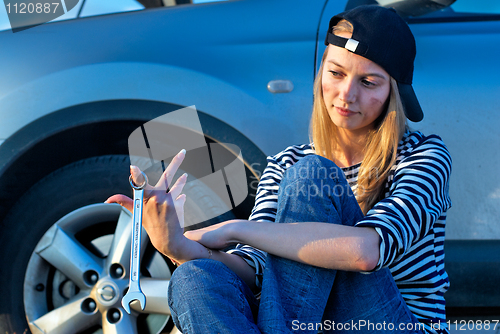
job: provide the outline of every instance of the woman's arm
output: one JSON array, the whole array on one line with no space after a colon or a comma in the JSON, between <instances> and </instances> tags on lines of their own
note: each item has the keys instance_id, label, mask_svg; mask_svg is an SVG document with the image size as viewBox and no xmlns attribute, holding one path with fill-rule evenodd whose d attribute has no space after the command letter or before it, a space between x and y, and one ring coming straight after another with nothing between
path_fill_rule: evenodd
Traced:
<instances>
[{"instance_id":1,"label":"woman's arm","mask_svg":"<svg viewBox=\"0 0 500 334\"><path fill-rule=\"evenodd\" d=\"M214 249L208 249L203 245L197 242L184 237L183 238L182 242L178 243L176 249L157 249L162 253L172 259L179 264L185 263L190 260L205 258L208 258L219 261L223 263L234 272L253 290L256 288L255 279L255 270L251 267L238 255L230 254Z\"/></svg>"},{"instance_id":2,"label":"woman's arm","mask_svg":"<svg viewBox=\"0 0 500 334\"><path fill-rule=\"evenodd\" d=\"M379 261L379 244L380 238L377 232L372 228L354 227L323 223L312 222L283 224L237 220L233 220L198 230L186 232L184 236L211 248L222 248L235 243L247 244L271 254L319 267L350 271L371 271Z\"/></svg>"},{"instance_id":3,"label":"woman's arm","mask_svg":"<svg viewBox=\"0 0 500 334\"><path fill-rule=\"evenodd\" d=\"M182 150L173 160L155 186L147 185L145 192L145 198L143 206L143 226L148 234L151 242L158 251L178 263L183 263L190 260L209 257L222 262L242 278L251 288L255 288L255 270L251 267L239 256L216 251L210 251L205 247L197 242L188 239L183 235L184 217L184 211L185 195L181 194L186 181L186 175L181 176L170 189L166 191L173 182L173 176L184 159L186 151ZM133 208L133 200L124 195L115 195L108 198L107 203L117 203L132 212ZM134 182L139 183L143 182L140 169L131 165L131 172Z\"/></svg>"},{"instance_id":4,"label":"woman's arm","mask_svg":"<svg viewBox=\"0 0 500 334\"><path fill-rule=\"evenodd\" d=\"M405 151L396 167L389 195L378 203L368 212L366 216L356 223L356 227L372 227L379 233L381 239L380 250L380 259L376 269L390 266L394 263L398 262L417 246L422 250L430 245L423 245L432 238L435 247L441 247L444 240L444 228L446 212L451 206L449 195L449 181L452 165L451 157L446 147L440 138L434 135L426 137L418 133L410 135L405 145ZM434 252L439 252L436 248Z\"/></svg>"},{"instance_id":5,"label":"woman's arm","mask_svg":"<svg viewBox=\"0 0 500 334\"><path fill-rule=\"evenodd\" d=\"M179 264L195 259L206 258L210 258L222 262L238 275L252 290L256 288L255 279L255 270L251 267L239 256L215 250L210 251L203 245L187 238L183 235L179 226L177 235L173 239L171 236L174 232L171 225L181 226L178 223L169 225L163 213L162 218L156 216L158 212L161 214L162 210L158 210L158 203L154 203L150 201L147 207L153 206L153 210L148 210L148 212L154 212L155 216L143 220L144 226L154 247L161 253L170 258ZM105 202L110 203L118 203L132 212L132 200L124 195L114 195Z\"/></svg>"}]
</instances>

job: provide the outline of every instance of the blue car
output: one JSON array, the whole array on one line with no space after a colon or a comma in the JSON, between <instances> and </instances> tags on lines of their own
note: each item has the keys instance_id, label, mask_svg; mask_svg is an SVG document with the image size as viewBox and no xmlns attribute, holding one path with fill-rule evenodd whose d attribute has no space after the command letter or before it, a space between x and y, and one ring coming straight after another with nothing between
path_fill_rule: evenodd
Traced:
<instances>
[{"instance_id":1,"label":"blue car","mask_svg":"<svg viewBox=\"0 0 500 334\"><path fill-rule=\"evenodd\" d=\"M118 206L103 203L112 193L130 194L128 135L152 119L189 106L196 105L206 144L231 143L223 148L228 159L241 159L245 170L248 196L228 212L204 223L209 224L235 217L246 218L252 208L258 180L266 164L266 156L276 154L289 145L309 142L308 129L313 97L313 83L325 47L323 43L330 17L348 8L366 3L395 7L408 22L417 40L417 53L413 86L425 113L424 121L410 125L413 129L440 135L450 150L454 166L450 191L454 207L449 211L446 247L446 266L452 286L446 295L449 321L480 315L482 320L493 317L500 307L500 293L496 285L500 278L500 188L499 157L500 95L498 56L500 52L500 5L497 0L399 0L286 0L246 0L203 3L170 0L126 1L128 5L100 11L89 6L96 1L86 0L58 20L16 32L3 25L0 32L0 222L0 333L175 333L165 294L174 266L145 240L140 281L148 301L144 310L133 304L131 316L122 309L121 298L128 287L130 252L130 212ZM205 201L209 189L196 188L192 211L206 212L220 204L216 199Z\"/></svg>"}]
</instances>

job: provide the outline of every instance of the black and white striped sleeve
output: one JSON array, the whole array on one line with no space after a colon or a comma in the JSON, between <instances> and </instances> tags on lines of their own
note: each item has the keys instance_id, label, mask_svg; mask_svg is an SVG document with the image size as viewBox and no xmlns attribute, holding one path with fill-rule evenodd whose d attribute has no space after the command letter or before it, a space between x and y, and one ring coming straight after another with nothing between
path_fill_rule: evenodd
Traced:
<instances>
[{"instance_id":1,"label":"black and white striped sleeve","mask_svg":"<svg viewBox=\"0 0 500 334\"><path fill-rule=\"evenodd\" d=\"M449 195L449 180L451 172L451 157L446 147L438 136L428 136L421 139L410 152L406 152L401 159L395 166L393 181L389 190L389 195L374 206L356 226L371 227L375 228L381 238L380 247L380 258L375 270L386 267L399 260L417 243L428 234L438 220L451 206Z\"/></svg>"}]
</instances>

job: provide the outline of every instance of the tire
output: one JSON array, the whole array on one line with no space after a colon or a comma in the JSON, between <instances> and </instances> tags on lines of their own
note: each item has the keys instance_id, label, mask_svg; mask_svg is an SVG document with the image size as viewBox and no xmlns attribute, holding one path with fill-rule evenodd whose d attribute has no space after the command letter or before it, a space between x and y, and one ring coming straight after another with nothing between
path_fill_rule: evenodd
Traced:
<instances>
[{"instance_id":1,"label":"tire","mask_svg":"<svg viewBox=\"0 0 500 334\"><path fill-rule=\"evenodd\" d=\"M48 329L48 333L169 333L176 330L164 305L156 306L155 301L146 302L146 311L151 314L133 312L129 317L121 307L121 297L127 290L129 266L126 262L130 253L122 258L123 262L113 260L122 253L115 252L112 263L109 249L118 249L113 242L117 235L131 237L125 228L130 226L130 213L116 204L103 204L104 200L116 193L132 195L128 181L130 161L127 155L112 155L85 159L59 169L38 182L16 203L2 223L0 239L0 269L0 294L2 298L0 305L0 333L37 333ZM155 250L148 241L142 254L141 271L142 277L161 284L167 283L174 268L172 264ZM201 197L206 196L206 189L198 188L193 192ZM231 214L227 214L209 223L231 218ZM63 314L62 310L74 312L71 317ZM202 204L197 210L211 210Z\"/></svg>"}]
</instances>

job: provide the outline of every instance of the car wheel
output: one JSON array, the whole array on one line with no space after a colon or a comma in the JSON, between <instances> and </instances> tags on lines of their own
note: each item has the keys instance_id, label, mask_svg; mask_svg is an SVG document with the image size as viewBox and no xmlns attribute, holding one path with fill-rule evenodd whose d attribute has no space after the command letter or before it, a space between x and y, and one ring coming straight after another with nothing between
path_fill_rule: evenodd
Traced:
<instances>
[{"instance_id":1,"label":"car wheel","mask_svg":"<svg viewBox=\"0 0 500 334\"><path fill-rule=\"evenodd\" d=\"M141 267L141 286L147 297L145 311L132 302L130 315L125 312L121 305L121 298L128 288L130 259L131 213L116 204L103 204L104 200L114 193L132 194L128 183L129 169L129 158L123 154L86 159L61 168L43 179L34 186L18 201L2 224L0 259L1 263L0 290L3 302L0 308L0 332L5 333L111 333L172 333L176 331L171 320L167 302L167 289L173 266L168 260L154 249L144 233ZM203 203L198 207L186 210L185 220L189 220L189 211L211 210L217 201L210 201L210 207L202 206L206 201L198 201L192 198L194 203ZM199 186L193 193L205 198L210 191ZM220 219L231 218L227 215Z\"/></svg>"}]
</instances>

